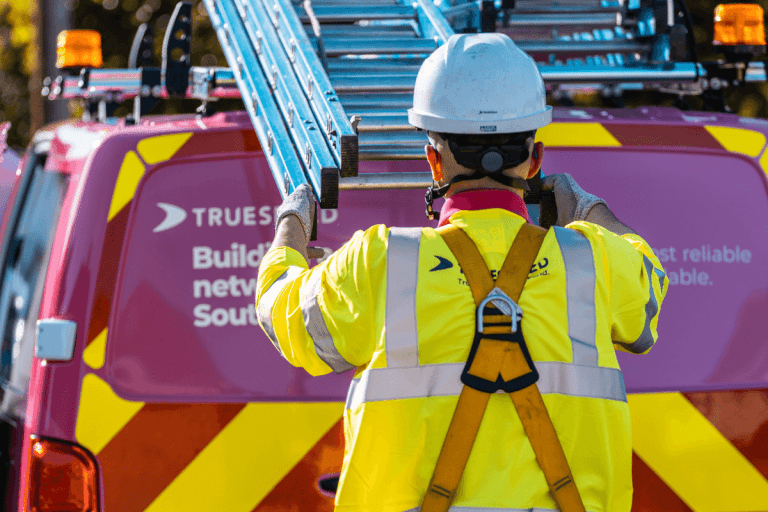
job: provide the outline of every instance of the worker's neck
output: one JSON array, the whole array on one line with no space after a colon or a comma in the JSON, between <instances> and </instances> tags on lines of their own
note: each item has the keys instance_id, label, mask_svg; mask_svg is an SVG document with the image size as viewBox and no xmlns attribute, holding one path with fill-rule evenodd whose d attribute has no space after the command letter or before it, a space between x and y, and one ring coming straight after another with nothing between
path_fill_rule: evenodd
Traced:
<instances>
[{"instance_id":1,"label":"worker's neck","mask_svg":"<svg viewBox=\"0 0 768 512\"><path fill-rule=\"evenodd\" d=\"M513 192L523 198L524 194L523 190L504 185L488 177L477 180L465 181L453 184L445 196L447 198L459 193L471 190L505 190Z\"/></svg>"}]
</instances>

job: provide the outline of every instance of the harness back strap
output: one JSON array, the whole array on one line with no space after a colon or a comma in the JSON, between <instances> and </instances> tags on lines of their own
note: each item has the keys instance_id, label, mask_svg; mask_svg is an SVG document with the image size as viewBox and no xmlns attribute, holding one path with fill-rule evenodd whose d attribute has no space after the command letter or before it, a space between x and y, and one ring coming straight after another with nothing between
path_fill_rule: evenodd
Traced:
<instances>
[{"instance_id":1,"label":"harness back strap","mask_svg":"<svg viewBox=\"0 0 768 512\"><path fill-rule=\"evenodd\" d=\"M564 512L584 512L585 509L562 448L536 383L538 375L525 345L519 323L514 334L509 336L514 319L502 314L484 314L480 311L483 316L483 331L477 333L462 379L464 385L431 481L421 507L421 512L446 512L452 503L482 420L491 393L499 389L508 391L553 496L560 510ZM471 290L477 308L496 286L514 301L518 301L530 269L534 262L547 231L525 223L514 241L496 281L492 277L478 249L466 233L457 227L449 225L437 230L457 259ZM467 383L476 381L489 384L491 388Z\"/></svg>"}]
</instances>

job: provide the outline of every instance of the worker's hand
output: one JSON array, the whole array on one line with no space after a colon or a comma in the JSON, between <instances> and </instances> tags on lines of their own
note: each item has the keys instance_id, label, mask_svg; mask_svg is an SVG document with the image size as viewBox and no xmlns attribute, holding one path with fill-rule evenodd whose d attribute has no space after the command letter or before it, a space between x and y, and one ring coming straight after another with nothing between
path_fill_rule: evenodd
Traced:
<instances>
[{"instance_id":1,"label":"worker's hand","mask_svg":"<svg viewBox=\"0 0 768 512\"><path fill-rule=\"evenodd\" d=\"M603 204L607 205L604 200L583 190L569 174L554 174L545 177L542 181L541 190L554 192L558 215L556 225L559 226L564 226L574 221L585 220L590 210L597 204Z\"/></svg>"},{"instance_id":2,"label":"worker's hand","mask_svg":"<svg viewBox=\"0 0 768 512\"><path fill-rule=\"evenodd\" d=\"M295 216L299 221L306 237L307 243L310 239L313 225L313 221L316 204L314 196L310 187L306 184L302 184L288 196L277 210L275 217L275 231L277 232L281 222L289 215Z\"/></svg>"}]
</instances>

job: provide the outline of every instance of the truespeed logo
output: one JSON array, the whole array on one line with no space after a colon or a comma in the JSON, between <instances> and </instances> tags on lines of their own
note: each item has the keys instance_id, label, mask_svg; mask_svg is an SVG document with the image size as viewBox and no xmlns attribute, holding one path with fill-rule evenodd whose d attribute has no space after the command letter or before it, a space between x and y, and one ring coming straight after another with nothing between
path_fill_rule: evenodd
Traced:
<instances>
[{"instance_id":1,"label":"truespeed logo","mask_svg":"<svg viewBox=\"0 0 768 512\"><path fill-rule=\"evenodd\" d=\"M439 261L438 265L431 269L430 272L431 272L448 269L453 267L453 263L449 260L440 256L435 255L435 256Z\"/></svg>"},{"instance_id":2,"label":"truespeed logo","mask_svg":"<svg viewBox=\"0 0 768 512\"><path fill-rule=\"evenodd\" d=\"M153 232L161 232L172 228L180 224L186 219L187 215L185 210L177 206L165 203L157 203L158 207L164 210L166 217L158 226L153 229Z\"/></svg>"}]
</instances>

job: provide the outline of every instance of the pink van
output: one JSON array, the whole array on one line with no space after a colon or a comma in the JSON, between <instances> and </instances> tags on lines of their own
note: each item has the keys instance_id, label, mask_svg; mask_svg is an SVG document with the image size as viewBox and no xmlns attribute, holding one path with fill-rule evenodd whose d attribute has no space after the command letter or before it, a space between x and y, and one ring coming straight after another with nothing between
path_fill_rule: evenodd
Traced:
<instances>
[{"instance_id":1,"label":"pink van","mask_svg":"<svg viewBox=\"0 0 768 512\"><path fill-rule=\"evenodd\" d=\"M37 133L22 162L3 222L0 282L0 324L2 328L0 434L6 510L38 512L240 511L330 510L343 454L341 418L350 374L312 378L283 361L258 327L252 305L258 266L273 237L274 209L281 200L246 113L232 112L207 116L148 117L138 124L70 122ZM605 198L619 218L645 236L663 261L671 281L657 345L648 356L620 356L634 421L635 510L768 510L768 315L768 238L762 219L768 217L768 121L721 114L683 112L670 108L606 110L557 108L555 123L538 134L546 146L545 173L571 172L585 188ZM339 210L322 210L318 217L319 245L335 249L356 230L375 224L426 226L422 190L341 192ZM425 160L361 163L361 172L426 170Z\"/></svg>"}]
</instances>

